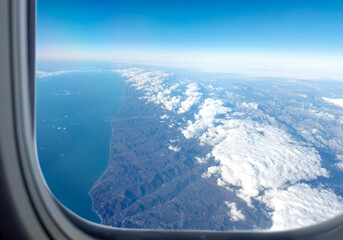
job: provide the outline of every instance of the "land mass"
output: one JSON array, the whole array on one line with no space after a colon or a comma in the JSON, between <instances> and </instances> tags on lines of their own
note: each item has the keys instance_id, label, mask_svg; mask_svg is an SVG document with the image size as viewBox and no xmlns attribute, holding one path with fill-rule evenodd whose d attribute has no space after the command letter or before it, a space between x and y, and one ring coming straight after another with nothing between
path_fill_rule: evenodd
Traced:
<instances>
[{"instance_id":1,"label":"land mass","mask_svg":"<svg viewBox=\"0 0 343 240\"><path fill-rule=\"evenodd\" d=\"M124 95L122 107L117 116L112 119L112 135L110 147L110 160L106 170L93 187L90 192L94 211L99 215L102 224L116 227L133 228L168 229L197 229L220 230L249 229L257 222L266 227L271 226L271 220L256 213L256 209L243 206L239 206L246 217L244 222L233 221L228 214L229 209L225 202L229 200L245 205L234 193L217 185L216 178L203 178L202 174L213 164L199 164L194 157L205 155L209 150L204 145L200 147L198 141L187 139L174 127L170 127L170 119L160 119L167 111L154 104L148 103L141 99L138 92L133 87L123 84ZM181 147L180 151L170 150L170 139L175 139ZM175 113L174 119L180 117Z\"/></svg>"}]
</instances>

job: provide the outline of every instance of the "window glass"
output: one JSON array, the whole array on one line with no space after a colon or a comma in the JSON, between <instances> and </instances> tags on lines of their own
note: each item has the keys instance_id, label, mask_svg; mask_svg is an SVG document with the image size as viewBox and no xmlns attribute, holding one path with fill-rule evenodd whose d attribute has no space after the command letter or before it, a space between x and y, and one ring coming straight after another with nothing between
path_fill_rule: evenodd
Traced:
<instances>
[{"instance_id":1,"label":"window glass","mask_svg":"<svg viewBox=\"0 0 343 240\"><path fill-rule=\"evenodd\" d=\"M323 1L289 0L285 1L189 0L160 1L156 0L95 1L67 0L58 1L38 0L37 13L37 70L36 74L37 110L37 149L43 174L51 191L66 207L86 219L109 226L126 228L215 230L220 231L255 230L280 230L298 228L325 221L343 212L343 1Z\"/></svg>"}]
</instances>

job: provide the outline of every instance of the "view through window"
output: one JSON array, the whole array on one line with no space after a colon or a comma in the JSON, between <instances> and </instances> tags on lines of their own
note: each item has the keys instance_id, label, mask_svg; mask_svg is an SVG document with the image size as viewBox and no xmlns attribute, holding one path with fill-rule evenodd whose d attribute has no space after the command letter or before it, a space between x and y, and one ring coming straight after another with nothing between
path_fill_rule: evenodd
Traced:
<instances>
[{"instance_id":1,"label":"view through window","mask_svg":"<svg viewBox=\"0 0 343 240\"><path fill-rule=\"evenodd\" d=\"M324 221L343 212L343 1L282 0L278 1L218 0L175 0L171 1L153 0L98 1L64 0L57 1L37 0L37 69L36 73L37 149L43 174L51 191L65 206L85 219L110 226L128 228L226 230L279 230L297 228Z\"/></svg>"}]
</instances>

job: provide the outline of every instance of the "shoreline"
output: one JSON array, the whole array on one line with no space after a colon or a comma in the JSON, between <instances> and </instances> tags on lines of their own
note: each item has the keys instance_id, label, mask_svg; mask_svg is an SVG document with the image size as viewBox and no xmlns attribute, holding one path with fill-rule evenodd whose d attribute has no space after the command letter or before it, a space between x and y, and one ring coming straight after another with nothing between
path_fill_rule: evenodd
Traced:
<instances>
[{"instance_id":1,"label":"shoreline","mask_svg":"<svg viewBox=\"0 0 343 240\"><path fill-rule=\"evenodd\" d=\"M115 72L111 72L118 76L118 79L120 79L118 82L118 86L122 92L122 95L120 99L121 103L120 109L118 111L113 117L109 122L111 129L111 135L109 143L109 148L108 153L109 151L109 157L107 165L104 171L103 172L92 186L88 192L88 194L91 200L91 210L98 216L100 220L100 224L103 224L103 219L101 215L94 209L93 202L93 198L91 194L90 194L92 190L100 184L99 181L104 175L106 172L110 164L111 158L111 146L113 134L113 127L112 125L113 119L117 118L118 115L122 112L124 99L127 94L127 90L125 89L125 85L127 88L127 86L124 79L117 73Z\"/></svg>"}]
</instances>

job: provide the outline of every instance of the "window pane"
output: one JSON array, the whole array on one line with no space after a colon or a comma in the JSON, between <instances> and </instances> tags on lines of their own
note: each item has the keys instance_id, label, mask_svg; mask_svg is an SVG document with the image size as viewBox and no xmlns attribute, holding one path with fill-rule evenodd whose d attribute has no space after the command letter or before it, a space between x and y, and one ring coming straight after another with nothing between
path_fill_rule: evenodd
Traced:
<instances>
[{"instance_id":1,"label":"window pane","mask_svg":"<svg viewBox=\"0 0 343 240\"><path fill-rule=\"evenodd\" d=\"M343 212L343 56L343 4L339 1L218 1L159 1L155 0L141 1L56 1L38 0L37 45L37 145L40 163L45 179L53 194L67 207L82 217L109 226L128 228L177 229L193 229L227 231L240 230L277 230L297 228L324 221Z\"/></svg>"}]
</instances>

